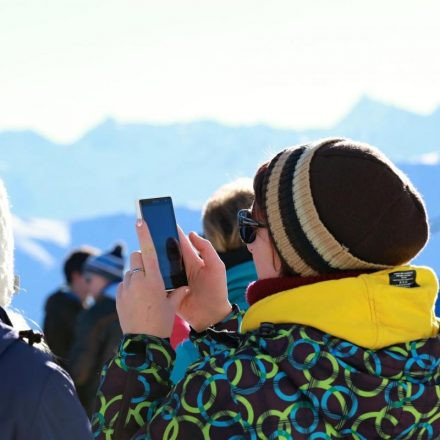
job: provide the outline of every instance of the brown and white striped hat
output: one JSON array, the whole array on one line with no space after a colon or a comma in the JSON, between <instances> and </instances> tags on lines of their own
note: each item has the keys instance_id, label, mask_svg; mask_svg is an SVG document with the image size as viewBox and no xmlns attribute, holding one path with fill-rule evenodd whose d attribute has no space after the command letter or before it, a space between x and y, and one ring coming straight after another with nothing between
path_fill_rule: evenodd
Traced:
<instances>
[{"instance_id":1,"label":"brown and white striped hat","mask_svg":"<svg viewBox=\"0 0 440 440\"><path fill-rule=\"evenodd\" d=\"M377 270L407 263L422 249L428 238L427 214L422 199L407 177L376 149L365 144L342 138L329 138L314 143L286 149L274 157L269 164L264 183L265 208L269 230L280 256L295 273L306 276L342 271L361 270Z\"/></svg>"}]
</instances>

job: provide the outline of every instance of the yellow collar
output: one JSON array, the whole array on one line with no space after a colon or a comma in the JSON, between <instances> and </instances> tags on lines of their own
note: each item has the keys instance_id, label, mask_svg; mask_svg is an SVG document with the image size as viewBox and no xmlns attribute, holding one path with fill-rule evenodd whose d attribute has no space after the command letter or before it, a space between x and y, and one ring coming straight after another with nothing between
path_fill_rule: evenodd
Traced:
<instances>
[{"instance_id":1,"label":"yellow collar","mask_svg":"<svg viewBox=\"0 0 440 440\"><path fill-rule=\"evenodd\" d=\"M435 316L434 308L438 290L438 280L431 269L423 267L402 266L391 269L344 279L327 281L300 287L274 294L259 301L250 307L243 318L241 331L246 332L258 328L262 322L301 324L317 328L322 331L369 349L380 349L391 345L435 336L439 331L439 324ZM390 273L405 271L416 271L416 287L407 288L390 284Z\"/></svg>"}]
</instances>

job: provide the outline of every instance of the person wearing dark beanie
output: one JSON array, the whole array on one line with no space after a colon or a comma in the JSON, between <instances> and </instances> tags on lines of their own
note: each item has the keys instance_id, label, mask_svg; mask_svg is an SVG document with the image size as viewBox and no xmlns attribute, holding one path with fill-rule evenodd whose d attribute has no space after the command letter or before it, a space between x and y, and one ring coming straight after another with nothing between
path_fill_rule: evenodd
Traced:
<instances>
[{"instance_id":1,"label":"person wearing dark beanie","mask_svg":"<svg viewBox=\"0 0 440 440\"><path fill-rule=\"evenodd\" d=\"M160 439L165 432L174 438L253 438L320 439L346 438L367 439L390 438L395 439L440 438L440 351L439 322L434 312L439 280L430 268L410 265L429 239L428 218L422 198L406 176L374 147L344 138L330 138L285 149L259 168L254 179L254 203L251 209L240 210L237 217L240 235L253 257L259 279L246 290L250 308L243 314L227 300L225 269L210 243L193 233L187 238L181 234L182 249L188 276L188 291L178 291L167 297L160 283L152 283L159 275L152 264L144 264L145 273L137 273L121 285L118 306L121 326L125 334L116 357L104 368L97 409L92 423L96 439L113 437ZM173 387L168 380L174 354L166 338L171 329L163 317L176 311L191 324L191 338L202 353L202 359L190 366L182 380ZM151 242L145 224L140 223L138 229L145 262L150 263ZM132 255L133 262L139 261L140 255Z\"/></svg>"},{"instance_id":2,"label":"person wearing dark beanie","mask_svg":"<svg viewBox=\"0 0 440 440\"><path fill-rule=\"evenodd\" d=\"M117 287L123 278L125 260L123 246L117 243L110 251L89 257L85 262L83 270L88 283L89 296L94 304L78 316L76 327L75 338L70 354L69 370L75 383L80 400L89 416L92 412L95 395L99 385L99 373L104 363L113 356L122 334L118 320L115 302Z\"/></svg>"},{"instance_id":3,"label":"person wearing dark beanie","mask_svg":"<svg viewBox=\"0 0 440 440\"><path fill-rule=\"evenodd\" d=\"M121 282L123 278L124 265L123 248L122 244L118 244L110 251L97 256L90 257L86 262L84 266L84 272L91 278L95 275L99 275L104 280L102 284L110 285ZM92 296L97 296L93 288L91 288L91 292Z\"/></svg>"}]
</instances>

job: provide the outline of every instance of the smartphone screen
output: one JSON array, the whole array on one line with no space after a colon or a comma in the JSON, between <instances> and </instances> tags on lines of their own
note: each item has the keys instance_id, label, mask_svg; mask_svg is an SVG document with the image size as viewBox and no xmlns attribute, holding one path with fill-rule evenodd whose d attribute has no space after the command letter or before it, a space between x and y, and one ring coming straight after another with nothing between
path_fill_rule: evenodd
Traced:
<instances>
[{"instance_id":1,"label":"smartphone screen","mask_svg":"<svg viewBox=\"0 0 440 440\"><path fill-rule=\"evenodd\" d=\"M142 216L149 228L156 251L159 263L160 270L163 278L166 290L171 290L184 285L188 284L181 251L172 201L171 197L161 197L155 198L139 200L139 205Z\"/></svg>"}]
</instances>

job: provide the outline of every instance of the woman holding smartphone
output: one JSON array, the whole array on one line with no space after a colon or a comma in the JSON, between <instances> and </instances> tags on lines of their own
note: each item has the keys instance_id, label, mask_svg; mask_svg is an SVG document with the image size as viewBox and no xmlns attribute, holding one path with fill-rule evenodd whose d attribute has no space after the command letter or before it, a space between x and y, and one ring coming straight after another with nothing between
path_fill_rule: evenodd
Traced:
<instances>
[{"instance_id":1,"label":"woman holding smartphone","mask_svg":"<svg viewBox=\"0 0 440 440\"><path fill-rule=\"evenodd\" d=\"M430 269L408 265L428 240L427 216L422 200L407 178L378 151L368 146L345 139L327 139L313 143L283 150L259 169L254 179L255 201L252 210L241 210L238 215L241 236L253 256L259 279L246 291L250 309L244 314L228 302L224 266L209 242L193 233L187 238L181 231L180 238L189 284L166 295L148 225L141 221L136 225L142 252L131 255L131 269L120 286L117 300L118 312L124 335L117 356L104 368L93 424L96 438L174 438L265 438L326 439L345 437L361 439L382 438L440 438L440 353L439 328L433 309L438 289L437 277ZM191 337L203 357L190 367L181 382L173 386L169 379L175 354L168 342L175 312L187 320L192 328Z\"/></svg>"}]
</instances>

